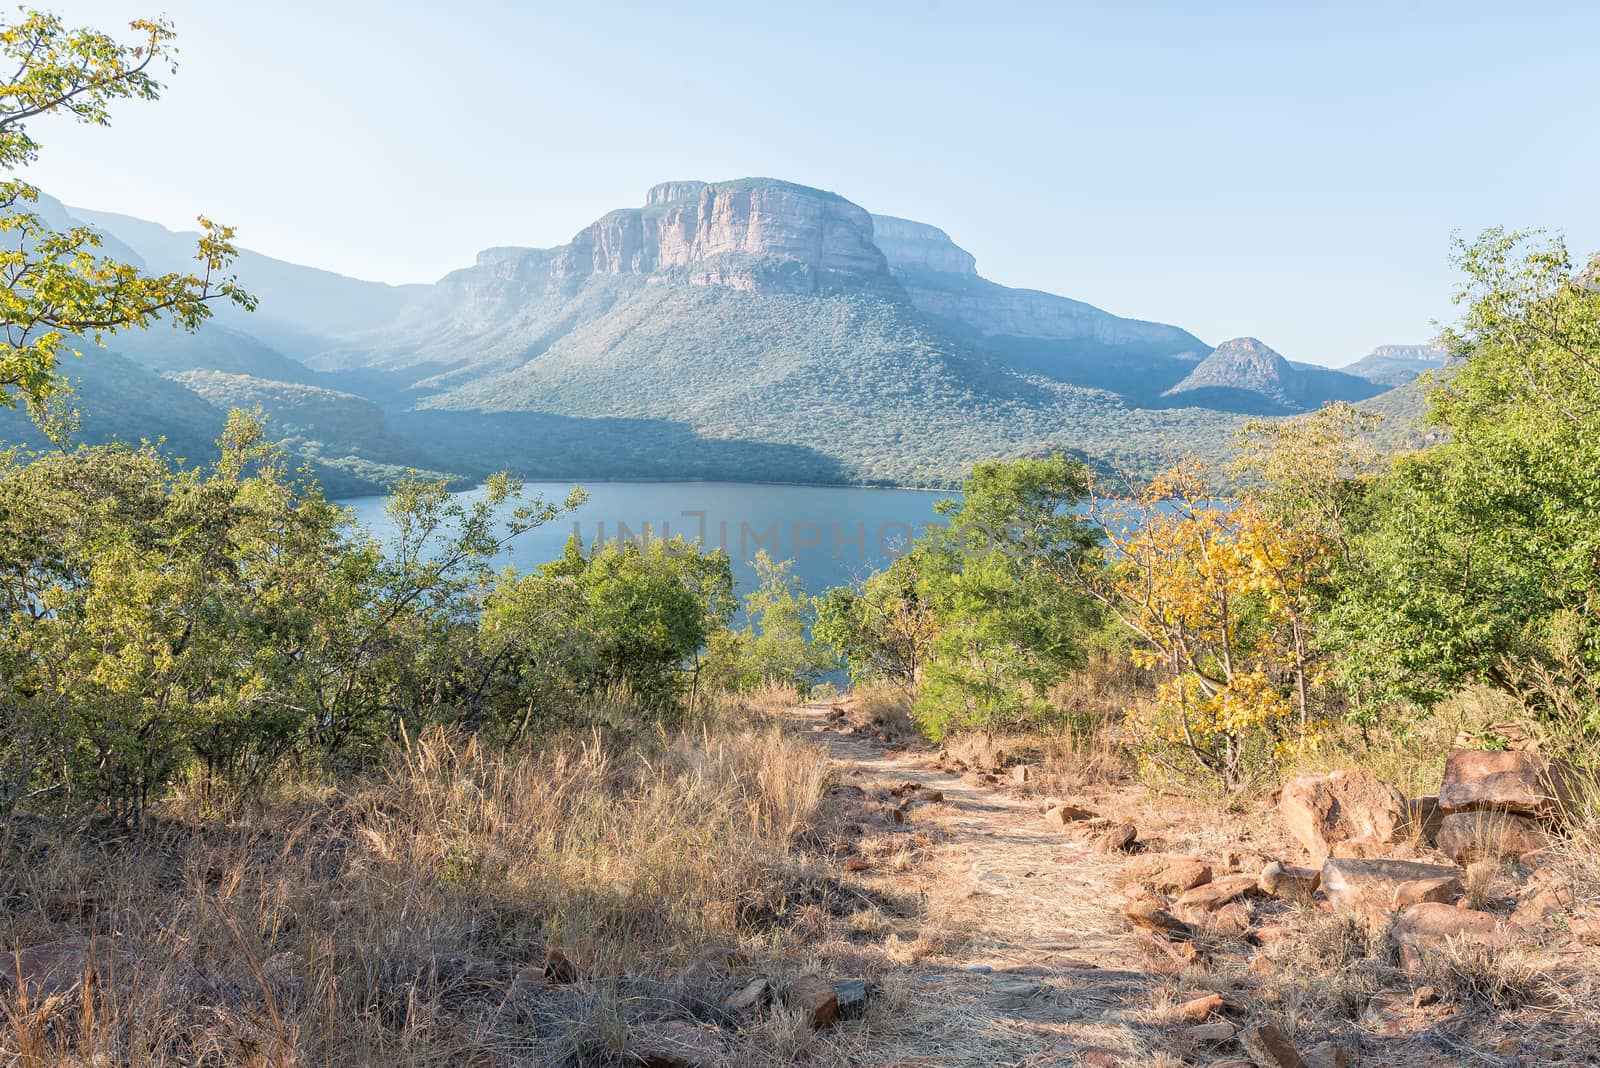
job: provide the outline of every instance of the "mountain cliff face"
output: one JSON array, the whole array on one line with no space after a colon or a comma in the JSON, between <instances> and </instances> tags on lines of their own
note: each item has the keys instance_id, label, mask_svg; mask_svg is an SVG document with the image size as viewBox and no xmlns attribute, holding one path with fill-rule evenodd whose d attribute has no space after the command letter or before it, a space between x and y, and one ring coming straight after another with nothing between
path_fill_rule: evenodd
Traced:
<instances>
[{"instance_id":1,"label":"mountain cliff face","mask_svg":"<svg viewBox=\"0 0 1600 1068\"><path fill-rule=\"evenodd\" d=\"M1384 345L1376 347L1371 353L1342 369L1346 373L1358 376L1383 385L1400 386L1415 379L1424 372L1444 366L1448 353L1441 344L1424 345Z\"/></svg>"},{"instance_id":2,"label":"mountain cliff face","mask_svg":"<svg viewBox=\"0 0 1600 1068\"><path fill-rule=\"evenodd\" d=\"M579 232L567 246L554 250L495 250L493 260L500 266L517 257L522 261L516 268L557 282L579 281L595 275L646 275L677 272L686 283L765 292L817 293L853 286L881 284L888 280L886 257L874 244L872 220L864 210L834 194L769 179L722 183L668 182L649 190L645 207L615 210Z\"/></svg>"},{"instance_id":3,"label":"mountain cliff face","mask_svg":"<svg viewBox=\"0 0 1600 1068\"><path fill-rule=\"evenodd\" d=\"M975 258L936 227L890 216L874 215L876 240L887 256L892 273L917 309L993 350L1021 368L1060 380L1110 390L1135 403L1149 402L1185 376L1209 348L1187 331L1168 325L1119 317L1089 304L1043 292L1006 287L983 278L977 272Z\"/></svg>"}]
</instances>

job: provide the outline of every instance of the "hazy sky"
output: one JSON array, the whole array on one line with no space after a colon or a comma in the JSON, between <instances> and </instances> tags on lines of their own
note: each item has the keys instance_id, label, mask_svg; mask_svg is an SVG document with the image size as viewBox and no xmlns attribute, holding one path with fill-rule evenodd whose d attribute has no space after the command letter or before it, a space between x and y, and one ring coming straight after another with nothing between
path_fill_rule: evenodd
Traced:
<instances>
[{"instance_id":1,"label":"hazy sky","mask_svg":"<svg viewBox=\"0 0 1600 1068\"><path fill-rule=\"evenodd\" d=\"M241 244L287 259L385 281L430 281L492 244L557 245L610 208L641 204L645 188L663 179L774 176L834 190L871 210L941 225L993 280L1070 295L1124 315L1179 323L1210 343L1252 333L1290 357L1341 365L1380 343L1427 340L1432 320L1450 315L1449 236L1495 224L1564 230L1575 249L1598 249L1600 3L1560 3L944 3L556 3L174 0L62 0L52 6L69 20L109 27L164 8L180 30L181 65L160 102L122 104L110 130L36 123L46 152L29 177L65 201L187 228L198 211L239 226Z\"/></svg>"}]
</instances>

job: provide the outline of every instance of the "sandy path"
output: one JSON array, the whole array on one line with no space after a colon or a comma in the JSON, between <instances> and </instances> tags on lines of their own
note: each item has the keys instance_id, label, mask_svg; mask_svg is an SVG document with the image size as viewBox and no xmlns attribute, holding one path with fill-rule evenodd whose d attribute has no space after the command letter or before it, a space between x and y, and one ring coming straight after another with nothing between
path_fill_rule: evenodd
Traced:
<instances>
[{"instance_id":1,"label":"sandy path","mask_svg":"<svg viewBox=\"0 0 1600 1068\"><path fill-rule=\"evenodd\" d=\"M828 752L836 781L871 789L915 781L944 794L943 804L913 806L905 830L928 841L926 856L906 874L879 877L902 891L912 882L925 903L923 923L956 935L952 949L910 963L906 1025L876 1036L857 1064L1060 1065L1109 1063L1112 1050L1129 1057L1128 1063L1152 1063L1147 1028L1132 1011L1164 977L1151 974L1147 947L1122 918L1119 878L1125 859L1076 840L1043 821L1037 801L976 784L939 768L924 755L888 749L864 735L827 728L827 705L807 705L794 711L809 737Z\"/></svg>"}]
</instances>

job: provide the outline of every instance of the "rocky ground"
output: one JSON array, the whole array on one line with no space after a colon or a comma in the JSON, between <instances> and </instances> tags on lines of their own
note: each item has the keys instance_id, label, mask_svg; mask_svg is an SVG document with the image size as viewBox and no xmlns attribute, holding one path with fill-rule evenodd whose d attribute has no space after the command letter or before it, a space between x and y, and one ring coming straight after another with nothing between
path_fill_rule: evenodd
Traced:
<instances>
[{"instance_id":1,"label":"rocky ground","mask_svg":"<svg viewBox=\"0 0 1600 1068\"><path fill-rule=\"evenodd\" d=\"M852 1064L1257 1066L1600 1064L1600 1035L1593 1032L1600 918L1579 875L1564 864L1543 768L1522 754L1456 754L1439 798L1407 799L1360 770L1296 779L1254 811L1234 813L1149 792L1123 777L1075 775L999 757L990 768L968 767L948 755L895 747L841 711L814 705L797 713L834 763L836 796L870 814L888 812L887 829L864 820L860 842L840 846L840 867L883 899L915 893L916 912L860 932L860 943L916 939L882 980L894 1004L865 1014Z\"/></svg>"}]
</instances>

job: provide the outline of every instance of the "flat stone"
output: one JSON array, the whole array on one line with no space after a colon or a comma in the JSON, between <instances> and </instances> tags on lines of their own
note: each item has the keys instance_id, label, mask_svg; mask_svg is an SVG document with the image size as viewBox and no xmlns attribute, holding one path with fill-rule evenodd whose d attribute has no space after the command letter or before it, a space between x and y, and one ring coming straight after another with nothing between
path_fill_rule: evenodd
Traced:
<instances>
[{"instance_id":1,"label":"flat stone","mask_svg":"<svg viewBox=\"0 0 1600 1068\"><path fill-rule=\"evenodd\" d=\"M1439 795L1439 806L1447 813L1487 809L1507 811L1530 816L1553 817L1562 815L1573 806L1575 775L1570 765L1529 752L1456 749L1449 754Z\"/></svg>"},{"instance_id":2,"label":"flat stone","mask_svg":"<svg viewBox=\"0 0 1600 1068\"><path fill-rule=\"evenodd\" d=\"M1460 890L1458 868L1406 860L1362 860L1343 858L1329 858L1322 866L1321 891L1329 902L1336 907L1351 911L1385 911L1393 909L1396 891L1402 883L1443 878L1456 879L1456 893Z\"/></svg>"},{"instance_id":3,"label":"flat stone","mask_svg":"<svg viewBox=\"0 0 1600 1068\"><path fill-rule=\"evenodd\" d=\"M1442 819L1434 840L1437 847L1458 864L1464 865L1481 860L1497 860L1507 857L1515 857L1544 848L1549 844L1549 839L1532 819L1511 812L1490 810L1469 810L1447 814Z\"/></svg>"},{"instance_id":4,"label":"flat stone","mask_svg":"<svg viewBox=\"0 0 1600 1068\"><path fill-rule=\"evenodd\" d=\"M1258 877L1240 874L1222 877L1184 892L1175 901L1175 908L1184 911L1215 911L1242 898L1258 895L1260 891Z\"/></svg>"},{"instance_id":5,"label":"flat stone","mask_svg":"<svg viewBox=\"0 0 1600 1068\"><path fill-rule=\"evenodd\" d=\"M838 1006L837 1014L839 1018L855 1018L865 1013L870 994L870 989L864 980L856 979L839 980L833 984Z\"/></svg>"},{"instance_id":6,"label":"flat stone","mask_svg":"<svg viewBox=\"0 0 1600 1068\"><path fill-rule=\"evenodd\" d=\"M1218 1021L1188 1028L1186 1033L1194 1044L1209 1046L1222 1045L1232 1042L1238 1033L1237 1025L1224 1021Z\"/></svg>"}]
</instances>

